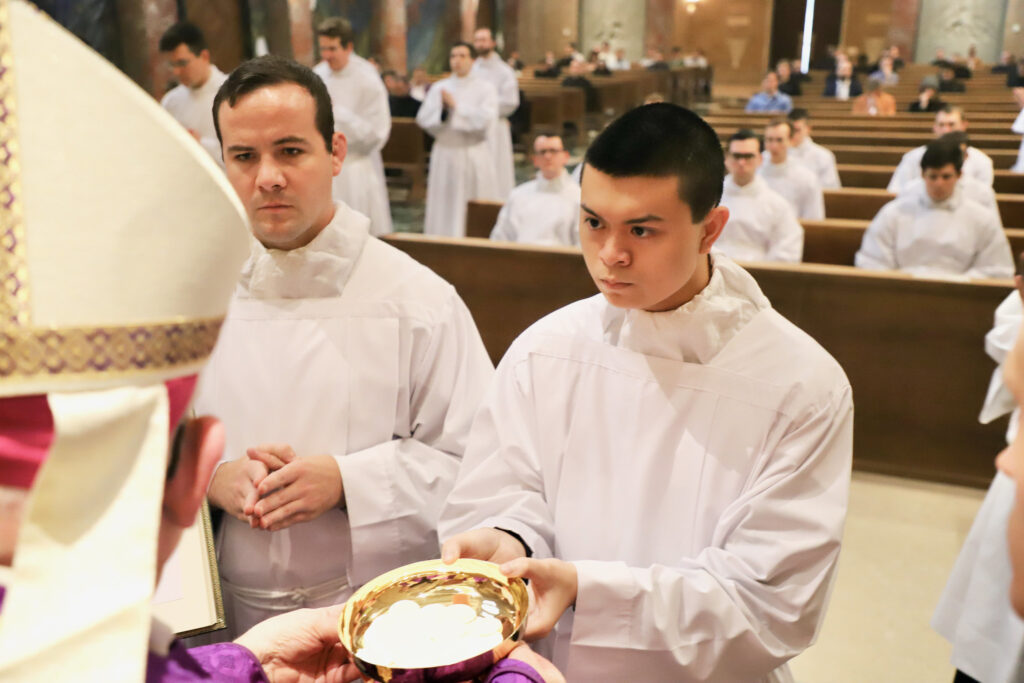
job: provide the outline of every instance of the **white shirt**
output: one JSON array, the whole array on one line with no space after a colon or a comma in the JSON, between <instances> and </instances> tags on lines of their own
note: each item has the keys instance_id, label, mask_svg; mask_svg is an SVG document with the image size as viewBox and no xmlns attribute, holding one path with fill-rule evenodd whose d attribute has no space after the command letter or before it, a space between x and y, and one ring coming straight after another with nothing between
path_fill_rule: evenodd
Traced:
<instances>
[{"instance_id":1,"label":"white shirt","mask_svg":"<svg viewBox=\"0 0 1024 683\"><path fill-rule=\"evenodd\" d=\"M323 80L331 96L335 130L343 133L347 140L347 153L340 173L333 180L333 196L371 219L371 234L378 235L390 233L392 228L389 200L381 155L381 150L389 138L391 126L391 118L387 91L376 69L368 62L353 52L345 68L334 72L326 62L318 63L313 70Z\"/></svg>"},{"instance_id":2,"label":"white shirt","mask_svg":"<svg viewBox=\"0 0 1024 683\"><path fill-rule=\"evenodd\" d=\"M801 262L803 253L804 231L788 202L768 187L764 180L756 175L745 187L738 186L730 174L724 180L721 205L729 209L729 219L713 248L733 259L743 261L774 261Z\"/></svg>"},{"instance_id":3,"label":"white shirt","mask_svg":"<svg viewBox=\"0 0 1024 683\"><path fill-rule=\"evenodd\" d=\"M470 73L465 77L452 76L433 83L416 117L417 124L436 139L430 157L424 225L424 234L464 236L466 203L471 199L503 200L499 194L494 153L486 137L498 114L498 94L491 83ZM441 95L443 91L451 92L456 101L456 107L442 118L443 110Z\"/></svg>"},{"instance_id":4,"label":"white shirt","mask_svg":"<svg viewBox=\"0 0 1024 683\"><path fill-rule=\"evenodd\" d=\"M514 162L510 129L507 117L514 113L520 104L518 83L515 72L493 49L487 57L478 57L473 63L472 74L493 84L498 94L498 115L486 134L495 160L498 186L498 198L504 201L515 186Z\"/></svg>"},{"instance_id":5,"label":"white shirt","mask_svg":"<svg viewBox=\"0 0 1024 683\"><path fill-rule=\"evenodd\" d=\"M179 85L167 92L161 100L161 104L184 128L198 133L200 145L223 167L221 147L217 136L212 113L213 103L217 92L227 76L211 63L209 76L204 84L194 89L183 85Z\"/></svg>"},{"instance_id":6,"label":"white shirt","mask_svg":"<svg viewBox=\"0 0 1024 683\"><path fill-rule=\"evenodd\" d=\"M852 445L851 388L839 365L816 342L774 311L748 273L723 256L715 256L712 279L700 295L676 310L660 313L614 308L600 294L567 306L534 323L509 349L476 418L458 480L443 509L439 530L443 539L472 528L496 526L520 534L538 558L555 557L574 563L578 573L578 599L556 627L554 662L570 681L626 681L640 677L653 681L737 681L790 680L783 664L810 644L823 617L828 589L834 577L847 501Z\"/></svg>"},{"instance_id":7,"label":"white shirt","mask_svg":"<svg viewBox=\"0 0 1024 683\"><path fill-rule=\"evenodd\" d=\"M1002 228L1002 222L996 195L991 185L985 184L971 176L961 175L956 185L962 190L964 197L980 204L991 210ZM926 185L923 177L919 177L906 184L898 195L915 194L919 195L926 192Z\"/></svg>"},{"instance_id":8,"label":"white shirt","mask_svg":"<svg viewBox=\"0 0 1024 683\"><path fill-rule=\"evenodd\" d=\"M997 473L986 495L955 564L932 620L932 627L952 644L952 665L979 681L1010 681L1024 637L1024 621L1013 611L1009 599L1012 571L1007 548L1007 523L1013 507L1016 491L1014 479L1002 473ZM1016 403L1002 381L1003 363L1018 334L1024 314L1019 293L1014 289L995 311L995 325L985 338L986 353L998 364L979 421L987 423L1015 409ZM1019 415L1015 414L1010 423L1010 430L1014 432ZM1008 432L1007 442L1014 436Z\"/></svg>"},{"instance_id":9,"label":"white shirt","mask_svg":"<svg viewBox=\"0 0 1024 683\"><path fill-rule=\"evenodd\" d=\"M579 245L579 221L580 187L564 169L561 174L549 180L538 171L535 178L515 188L502 208L490 236L492 240L549 245Z\"/></svg>"},{"instance_id":10,"label":"white shirt","mask_svg":"<svg viewBox=\"0 0 1024 683\"><path fill-rule=\"evenodd\" d=\"M814 142L808 135L800 145L790 147L786 157L795 159L805 165L815 176L823 189L837 189L841 187L841 181L837 170L835 154L830 150Z\"/></svg>"},{"instance_id":11,"label":"white shirt","mask_svg":"<svg viewBox=\"0 0 1024 683\"><path fill-rule=\"evenodd\" d=\"M801 163L788 158L782 164L775 164L767 156L757 174L765 180L769 187L788 201L799 219L814 220L821 220L825 219L824 199L821 187L815 175Z\"/></svg>"},{"instance_id":12,"label":"white shirt","mask_svg":"<svg viewBox=\"0 0 1024 683\"><path fill-rule=\"evenodd\" d=\"M1024 139L1022 139L1018 154L1018 158L1013 166L1010 170L1017 173L1024 173ZM1018 115L1011 127L1011 132L1018 134L1024 134L1024 109Z\"/></svg>"},{"instance_id":13,"label":"white shirt","mask_svg":"<svg viewBox=\"0 0 1024 683\"><path fill-rule=\"evenodd\" d=\"M219 561L233 636L279 609L338 603L363 582L400 565L437 556L436 518L456 475L473 414L492 375L492 366L468 311L452 286L401 252L368 235L368 219L339 202L332 222L305 247L290 251L267 250L256 241L212 358L203 374L196 400L197 412L218 415L226 429L225 461L245 456L246 448L265 443L289 443L300 457L327 453L335 458L343 480L345 509L334 508L313 520L269 533L226 515L218 542Z\"/></svg>"},{"instance_id":14,"label":"white shirt","mask_svg":"<svg viewBox=\"0 0 1024 683\"><path fill-rule=\"evenodd\" d=\"M841 79L837 78L835 82L835 98L841 100L848 100L850 96L850 91L852 80L848 78Z\"/></svg>"},{"instance_id":15,"label":"white shirt","mask_svg":"<svg viewBox=\"0 0 1024 683\"><path fill-rule=\"evenodd\" d=\"M922 187L920 192L900 196L883 206L869 225L855 259L856 267L879 270L902 270L913 274L934 277L1008 278L1013 275L1014 265L1008 240L997 219L990 210L966 198L958 186L950 198L942 202L933 202Z\"/></svg>"},{"instance_id":16,"label":"white shirt","mask_svg":"<svg viewBox=\"0 0 1024 683\"><path fill-rule=\"evenodd\" d=\"M922 176L921 161L925 151L925 146L921 146L907 152L902 158L887 187L888 192L899 194L904 185ZM992 186L994 179L993 161L988 155L969 145L962 167L962 175L970 176L987 185Z\"/></svg>"}]
</instances>

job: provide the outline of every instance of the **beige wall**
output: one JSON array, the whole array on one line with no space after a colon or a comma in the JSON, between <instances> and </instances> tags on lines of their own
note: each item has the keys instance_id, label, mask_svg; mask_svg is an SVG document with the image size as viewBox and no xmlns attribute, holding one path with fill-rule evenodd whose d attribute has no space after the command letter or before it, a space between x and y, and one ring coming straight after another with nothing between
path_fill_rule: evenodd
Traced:
<instances>
[{"instance_id":1,"label":"beige wall","mask_svg":"<svg viewBox=\"0 0 1024 683\"><path fill-rule=\"evenodd\" d=\"M568 42L578 40L579 20L579 0L519 0L518 10L517 47L521 59L527 64L533 64L541 61L546 50L555 50L557 56L561 56L563 46Z\"/></svg>"},{"instance_id":2,"label":"beige wall","mask_svg":"<svg viewBox=\"0 0 1024 683\"><path fill-rule=\"evenodd\" d=\"M1006 15L1006 20L1004 26L1004 36L1003 49L1009 51L1013 54L1019 56L1024 55L1024 0L1008 0ZM1015 33L1013 29L1016 24L1018 29Z\"/></svg>"},{"instance_id":3,"label":"beige wall","mask_svg":"<svg viewBox=\"0 0 1024 683\"><path fill-rule=\"evenodd\" d=\"M720 83L758 83L768 66L769 43L773 2L769 0L710 0L700 3L694 13L687 13L682 3L677 4L675 15L675 35L673 43L682 47L685 53L700 48L704 50L715 71L715 82Z\"/></svg>"},{"instance_id":4,"label":"beige wall","mask_svg":"<svg viewBox=\"0 0 1024 683\"><path fill-rule=\"evenodd\" d=\"M843 47L855 47L873 62L881 50L889 45L889 32L893 17L893 0L848 0L844 4L844 14L840 42Z\"/></svg>"}]
</instances>

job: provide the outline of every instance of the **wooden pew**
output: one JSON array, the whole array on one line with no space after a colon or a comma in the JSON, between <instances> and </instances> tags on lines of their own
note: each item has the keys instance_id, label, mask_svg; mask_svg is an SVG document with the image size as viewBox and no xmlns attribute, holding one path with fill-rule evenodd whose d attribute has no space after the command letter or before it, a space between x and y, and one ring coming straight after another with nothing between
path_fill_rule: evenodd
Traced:
<instances>
[{"instance_id":1,"label":"wooden pew","mask_svg":"<svg viewBox=\"0 0 1024 683\"><path fill-rule=\"evenodd\" d=\"M905 153L910 151L911 147L891 147L862 144L848 145L835 145L831 144L827 146L835 155L839 164L863 164L886 165L894 167L899 163ZM1017 158L1017 150L988 148L982 150L992 158L995 169L1008 169L1013 166Z\"/></svg>"},{"instance_id":2,"label":"wooden pew","mask_svg":"<svg viewBox=\"0 0 1024 683\"><path fill-rule=\"evenodd\" d=\"M889 201L895 196L883 189L867 188L843 188L836 190L826 190L824 193L826 217L869 220ZM1024 228L1024 197L1016 195L997 194L996 197L1004 227Z\"/></svg>"},{"instance_id":3,"label":"wooden pew","mask_svg":"<svg viewBox=\"0 0 1024 683\"><path fill-rule=\"evenodd\" d=\"M876 147L915 147L927 144L936 138L931 131L911 132L878 130L832 129L814 128L812 137L817 143L830 148L834 145L855 145L868 143ZM970 139L972 145L986 152L992 149L1011 150L1015 152L1020 148L1021 137L1013 134L971 134ZM728 126L716 126L715 129L723 143L732 135L738 131L740 127Z\"/></svg>"},{"instance_id":4,"label":"wooden pew","mask_svg":"<svg viewBox=\"0 0 1024 683\"><path fill-rule=\"evenodd\" d=\"M426 155L427 135L416 123L415 118L393 117L390 137L381 151L384 168L395 169L410 179L409 201L419 201L425 199L426 179Z\"/></svg>"},{"instance_id":5,"label":"wooden pew","mask_svg":"<svg viewBox=\"0 0 1024 683\"><path fill-rule=\"evenodd\" d=\"M850 115L835 117L812 118L813 135L817 135L819 131L852 130L896 132L914 132L933 134L934 117L930 116L926 118L914 117L874 117ZM760 133L773 117L754 113L741 115L710 115L703 117L713 127L749 127ZM1010 128L1012 121L971 121L968 132L972 137L977 134L990 134L1005 135L1011 133Z\"/></svg>"},{"instance_id":6,"label":"wooden pew","mask_svg":"<svg viewBox=\"0 0 1024 683\"><path fill-rule=\"evenodd\" d=\"M868 272L841 266L748 264L750 270L776 309L820 342L843 365L853 388L856 408L854 465L859 469L895 475L984 487L992 480L994 455L1004 446L1005 419L982 426L976 420L994 365L983 352L983 337L990 328L995 307L1013 290L1010 281L947 282L914 278L896 274ZM486 240L433 238L402 233L386 236L389 242L431 268L454 285L471 310L491 357L498 360L513 339L527 326L549 312L596 292L577 249L496 244Z\"/></svg>"},{"instance_id":7,"label":"wooden pew","mask_svg":"<svg viewBox=\"0 0 1024 683\"><path fill-rule=\"evenodd\" d=\"M860 188L886 188L895 170L895 166L865 164L836 164L843 187ZM994 176L994 188L997 193L1010 194L1024 194L1024 174L1016 173L1003 169L996 169Z\"/></svg>"},{"instance_id":8,"label":"wooden pew","mask_svg":"<svg viewBox=\"0 0 1024 683\"><path fill-rule=\"evenodd\" d=\"M480 200L469 200L467 204L465 232L467 237L482 238L487 239L496 223L498 215L503 205L502 201Z\"/></svg>"}]
</instances>

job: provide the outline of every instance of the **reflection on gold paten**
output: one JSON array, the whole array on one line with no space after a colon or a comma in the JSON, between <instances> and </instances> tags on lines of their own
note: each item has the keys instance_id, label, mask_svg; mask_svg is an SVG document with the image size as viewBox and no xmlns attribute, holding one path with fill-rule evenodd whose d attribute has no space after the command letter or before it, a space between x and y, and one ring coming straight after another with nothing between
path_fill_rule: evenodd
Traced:
<instances>
[{"instance_id":1,"label":"reflection on gold paten","mask_svg":"<svg viewBox=\"0 0 1024 683\"><path fill-rule=\"evenodd\" d=\"M417 679L407 673L414 670L395 669L360 660L355 654L362 648L362 639L371 622L398 601L410 600L422 606L433 604L451 604L456 596L460 596L479 612L489 613L501 620L503 641L489 652L460 663L440 663L432 669L432 680L444 680L444 673L450 671L454 680L462 681L471 679L508 654L520 641L524 632L529 601L525 584L522 579L503 576L496 564L479 560L461 559L448 565L439 560L431 560L407 565L384 574L366 583L347 602L339 621L340 643L352 654L354 662L364 674L384 683Z\"/></svg>"}]
</instances>

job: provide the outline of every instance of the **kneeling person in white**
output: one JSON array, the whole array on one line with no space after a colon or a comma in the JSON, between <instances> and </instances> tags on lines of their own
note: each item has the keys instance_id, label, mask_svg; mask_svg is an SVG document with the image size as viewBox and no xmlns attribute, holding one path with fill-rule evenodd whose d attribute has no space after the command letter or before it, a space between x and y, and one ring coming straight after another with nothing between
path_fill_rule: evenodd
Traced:
<instances>
[{"instance_id":1,"label":"kneeling person in white","mask_svg":"<svg viewBox=\"0 0 1024 683\"><path fill-rule=\"evenodd\" d=\"M835 572L847 502L852 442L852 390L839 364L812 339L774 311L749 274L725 256L708 254L728 219L728 209L717 207L724 172L722 148L715 132L695 114L672 104L653 104L631 110L604 130L588 149L583 175L581 244L587 267L601 293L552 313L529 328L512 344L476 417L459 478L443 510L440 525L445 561L463 555L502 562L505 574L530 577L535 600L527 638L555 630L555 659L569 681L631 681L639 672L650 681L791 681L785 663L814 641Z\"/></svg>"},{"instance_id":2,"label":"kneeling person in white","mask_svg":"<svg viewBox=\"0 0 1024 683\"><path fill-rule=\"evenodd\" d=\"M330 100L323 82L308 67L271 55L244 63L229 77L216 98L227 176L247 209L255 239L217 347L200 383L196 409L220 415L226 430L225 458L213 475L209 501L227 513L217 542L229 631L235 634L280 611L339 603L364 581L404 563L437 557L436 519L455 477L472 417L493 371L470 314L452 287L426 268L369 234L369 219L332 198L332 179L341 169L345 154L345 135L333 132Z\"/></svg>"},{"instance_id":3,"label":"kneeling person in white","mask_svg":"<svg viewBox=\"0 0 1024 683\"><path fill-rule=\"evenodd\" d=\"M887 187L888 192L899 194L906 185L921 177L921 161L927 147L923 145L907 152L902 158ZM985 185L992 186L994 179L994 168L992 159L978 148L967 146L962 167L962 173L977 180ZM937 112L933 127L933 133L937 139L949 133L957 131L966 133L968 123L962 108L946 105Z\"/></svg>"},{"instance_id":4,"label":"kneeling person in white","mask_svg":"<svg viewBox=\"0 0 1024 683\"><path fill-rule=\"evenodd\" d=\"M803 253L804 231L788 202L770 188L756 173L762 162L761 141L755 133L744 128L730 138L725 163L729 173L724 179L721 206L729 209L729 219L714 246L715 250L739 261L774 261L801 262Z\"/></svg>"},{"instance_id":5,"label":"kneeling person in white","mask_svg":"<svg viewBox=\"0 0 1024 683\"><path fill-rule=\"evenodd\" d=\"M945 277L996 278L1012 277L1014 268L1010 246L997 214L990 209L968 198L958 185L963 161L961 147L952 140L940 139L929 144L921 160L924 183L916 193L902 194L882 207L867 229L855 259L856 267L880 270L900 270L919 275Z\"/></svg>"},{"instance_id":6,"label":"kneeling person in white","mask_svg":"<svg viewBox=\"0 0 1024 683\"><path fill-rule=\"evenodd\" d=\"M494 240L550 245L578 245L578 232L580 187L564 168L569 157L560 136L541 133L534 140L532 157L534 165L538 170L536 178L515 188L502 208L490 236Z\"/></svg>"},{"instance_id":7,"label":"kneeling person in white","mask_svg":"<svg viewBox=\"0 0 1024 683\"><path fill-rule=\"evenodd\" d=\"M378 72L371 64L354 52L354 33L349 22L345 18L331 17L317 27L318 49L323 60L312 69L325 82L332 101L332 112L335 130L344 134L347 141L347 154L342 170L333 180L333 197L369 218L371 235L391 233L392 227L389 201L381 154L381 150L389 138L391 127L391 117L387 91Z\"/></svg>"},{"instance_id":8,"label":"kneeling person in white","mask_svg":"<svg viewBox=\"0 0 1024 683\"><path fill-rule=\"evenodd\" d=\"M823 220L825 216L824 199L821 187L814 173L801 163L792 158L789 152L792 127L786 119L779 119L769 123L765 131L764 141L769 157L758 171L759 176L765 180L769 187L789 202L799 219L814 220Z\"/></svg>"},{"instance_id":9,"label":"kneeling person in white","mask_svg":"<svg viewBox=\"0 0 1024 683\"><path fill-rule=\"evenodd\" d=\"M430 89L416 117L417 124L435 138L430 158L424 225L424 234L465 236L466 203L472 199L502 200L498 187L496 161L486 136L498 114L498 94L491 83L472 73L474 49L467 43L461 42L453 45L450 51L451 76L435 83Z\"/></svg>"}]
</instances>

